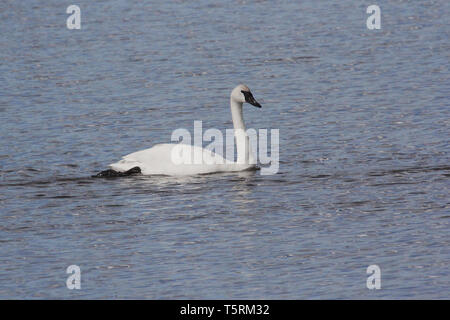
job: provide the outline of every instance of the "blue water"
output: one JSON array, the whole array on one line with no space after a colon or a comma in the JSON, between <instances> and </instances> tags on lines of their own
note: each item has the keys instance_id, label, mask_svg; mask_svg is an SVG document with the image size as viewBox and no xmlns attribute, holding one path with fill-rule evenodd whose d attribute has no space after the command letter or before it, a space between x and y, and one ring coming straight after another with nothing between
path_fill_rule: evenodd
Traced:
<instances>
[{"instance_id":1,"label":"blue water","mask_svg":"<svg viewBox=\"0 0 450 320\"><path fill-rule=\"evenodd\" d=\"M0 1L0 298L47 298L252 299L307 299L450 298L449 244L450 196L449 22L450 1L312 1L98 1L76 0L81 9L81 30L66 29L67 3L51 1ZM232 128L228 97L232 87L245 82L264 108L245 107L245 117L248 128L280 128L280 168L278 174L265 176L255 172L177 178L140 176L117 179L94 179L89 177L129 153L169 141L174 128L193 129L194 120L203 120L203 128ZM372 3L381 6L381 30L366 29L366 7ZM366 268L374 263L381 268L381 290L366 289ZM81 290L68 290L66 268L75 264L81 268Z\"/></svg>"}]
</instances>

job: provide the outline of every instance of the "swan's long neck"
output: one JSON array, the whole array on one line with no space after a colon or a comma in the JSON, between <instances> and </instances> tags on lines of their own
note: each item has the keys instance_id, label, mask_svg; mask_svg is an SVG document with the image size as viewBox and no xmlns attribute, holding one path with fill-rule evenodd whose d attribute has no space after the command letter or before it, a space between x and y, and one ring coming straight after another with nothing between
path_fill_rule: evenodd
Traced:
<instances>
[{"instance_id":1,"label":"swan's long neck","mask_svg":"<svg viewBox=\"0 0 450 320\"><path fill-rule=\"evenodd\" d=\"M236 141L237 153L237 164L255 164L256 162L253 156L251 149L249 138L246 133L246 130L243 117L243 103L235 101L232 97L230 103L232 118L234 129L234 133Z\"/></svg>"}]
</instances>

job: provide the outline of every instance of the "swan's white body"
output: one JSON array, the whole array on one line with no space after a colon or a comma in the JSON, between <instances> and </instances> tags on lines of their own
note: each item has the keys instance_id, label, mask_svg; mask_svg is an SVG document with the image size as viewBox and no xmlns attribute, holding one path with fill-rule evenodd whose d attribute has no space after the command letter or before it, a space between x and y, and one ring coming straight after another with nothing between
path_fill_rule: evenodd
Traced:
<instances>
[{"instance_id":1,"label":"swan's white body","mask_svg":"<svg viewBox=\"0 0 450 320\"><path fill-rule=\"evenodd\" d=\"M245 85L240 85L231 92L230 103L236 141L237 153L237 162L228 160L210 150L195 146L184 144L160 144L156 145L151 148L139 151L126 155L119 161L108 166L112 169L119 172L125 172L135 167L139 167L143 175L172 175L176 176L185 175L205 174L217 172L231 172L249 170L256 167L256 163L249 145L249 139L245 131L242 106L245 101L242 90L250 91ZM188 158L192 161L180 161L180 157L188 155ZM253 99L254 103L260 107L260 105ZM200 163L198 160L200 156Z\"/></svg>"},{"instance_id":2,"label":"swan's white body","mask_svg":"<svg viewBox=\"0 0 450 320\"><path fill-rule=\"evenodd\" d=\"M224 172L248 170L254 167L254 164L239 164L225 159L219 155L214 153L209 150L198 147L185 144L158 144L151 148L135 152L125 156L119 161L110 165L110 168L119 172L125 172L134 167L139 167L143 175L187 175L204 174L218 172ZM185 154L187 153L192 155L196 152L200 152L202 156L202 163L196 164L192 161L189 163L177 163L172 159L172 153L179 152Z\"/></svg>"}]
</instances>

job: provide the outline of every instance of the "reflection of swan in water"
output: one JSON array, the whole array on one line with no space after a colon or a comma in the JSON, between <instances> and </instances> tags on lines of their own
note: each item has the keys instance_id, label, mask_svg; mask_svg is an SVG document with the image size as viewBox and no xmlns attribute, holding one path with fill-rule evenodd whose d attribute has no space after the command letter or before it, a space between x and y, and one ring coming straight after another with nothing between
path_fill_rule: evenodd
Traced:
<instances>
[{"instance_id":1,"label":"reflection of swan in water","mask_svg":"<svg viewBox=\"0 0 450 320\"><path fill-rule=\"evenodd\" d=\"M196 200L207 201L212 207L216 203L221 203L225 199L237 205L236 209L247 212L251 210L253 204L256 200L252 195L256 187L253 182L258 176L254 170L249 170L238 172L230 172L201 175L167 176L161 175L141 175L119 179L115 183L121 191L120 194L123 195L123 190L129 190L135 194L140 194L146 196L133 198L133 202L138 202L155 205L155 201L162 201L161 206L157 206L158 210L169 206L176 205L176 201L168 203L166 199L183 199L187 194L189 199ZM211 193L211 188L214 189Z\"/></svg>"},{"instance_id":2,"label":"reflection of swan in water","mask_svg":"<svg viewBox=\"0 0 450 320\"><path fill-rule=\"evenodd\" d=\"M242 194L242 191L248 192L249 188L244 185L246 183L255 176L255 170L245 170L247 171L233 172L224 172L212 174L194 175L180 175L176 176L162 175L147 175L145 176L141 175L137 176L132 179L123 179L124 186L134 186L137 188L141 187L145 190L159 191L163 190L167 191L167 187L183 187L191 185L197 185L202 188L206 183L222 179L235 182L239 182L237 184L233 183L233 193L235 190L237 194Z\"/></svg>"},{"instance_id":3,"label":"reflection of swan in water","mask_svg":"<svg viewBox=\"0 0 450 320\"><path fill-rule=\"evenodd\" d=\"M260 108L261 106L254 98L249 88L244 85L240 85L232 90L230 98L230 104L236 140L237 152L237 162L228 160L206 149L195 146L184 144L158 144L151 148L132 153L125 156L119 161L110 165L111 169L101 172L96 176L108 176L127 175L140 172L145 175L171 175L173 176L203 174L219 172L231 172L242 171L256 168L256 162L250 149L248 136L245 132L245 126L243 118L243 103L246 102ZM190 163L184 162L178 163L174 159L188 155L193 155L197 153L201 155L203 160L199 163Z\"/></svg>"},{"instance_id":4,"label":"reflection of swan in water","mask_svg":"<svg viewBox=\"0 0 450 320\"><path fill-rule=\"evenodd\" d=\"M252 211L252 207L250 205L256 201L252 195L255 194L255 189L256 185L254 181L256 177L251 171L244 171L238 173L236 179L239 179L239 182L234 184L232 188L232 197L231 201L239 205L239 209L244 212L248 212Z\"/></svg>"}]
</instances>

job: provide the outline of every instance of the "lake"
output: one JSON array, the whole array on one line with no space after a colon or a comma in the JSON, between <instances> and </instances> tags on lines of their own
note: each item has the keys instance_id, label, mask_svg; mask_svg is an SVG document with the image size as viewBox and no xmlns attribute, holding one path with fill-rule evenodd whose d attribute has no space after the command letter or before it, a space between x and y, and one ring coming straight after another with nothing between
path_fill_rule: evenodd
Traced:
<instances>
[{"instance_id":1,"label":"lake","mask_svg":"<svg viewBox=\"0 0 450 320\"><path fill-rule=\"evenodd\" d=\"M322 1L124 1L76 1L81 10L81 30L69 30L66 26L68 2L52 1L1 1L0 6L0 223L0 299L450 299L450 195L449 23L450 1L379 1L373 3L345 0L333 3ZM248 129L279 129L279 172L262 176L260 171L180 177L135 176L113 179L95 179L90 177L127 154L160 143L170 143L172 132L179 127L193 131L194 121L202 121L203 128L232 129L229 101L230 90L240 83L247 84L263 108L243 107ZM372 3L381 7L381 30L368 30L366 8ZM381 271L381 290L369 290L366 285L369 265L378 265ZM67 266L80 266L81 290L67 289Z\"/></svg>"}]
</instances>

